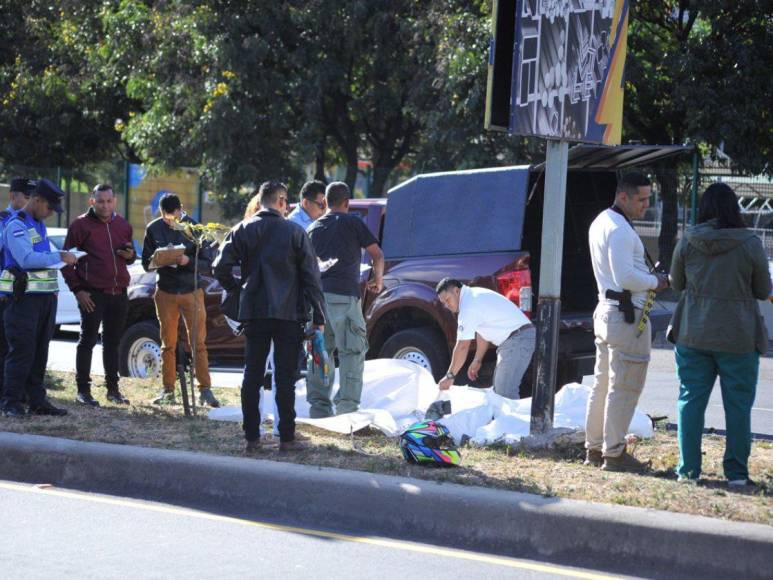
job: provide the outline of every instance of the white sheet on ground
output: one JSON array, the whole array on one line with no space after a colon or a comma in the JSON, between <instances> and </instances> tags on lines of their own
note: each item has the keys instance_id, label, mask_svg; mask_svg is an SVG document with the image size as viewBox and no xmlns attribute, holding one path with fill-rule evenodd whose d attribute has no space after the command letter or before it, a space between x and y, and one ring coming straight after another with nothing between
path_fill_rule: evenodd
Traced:
<instances>
[{"instance_id":1,"label":"white sheet on ground","mask_svg":"<svg viewBox=\"0 0 773 580\"><path fill-rule=\"evenodd\" d=\"M309 406L306 400L305 380L296 383L296 409L297 421L323 429L344 434L371 426L380 430L389 436L396 436L411 424L422 419L428 406L439 398L450 399L453 413L439 420L448 428L457 445L465 438L479 445L501 442L514 443L529 434L531 399L513 400L503 398L491 390L456 385L446 392L439 394L435 381L429 372L411 362L391 359L377 359L365 362L364 381L361 408L358 412L322 419L309 419ZM554 427L584 428L585 412L590 388L576 382L563 387L555 397ZM629 431L641 437L651 437L653 432L649 418L637 408ZM216 420L242 421L241 408L232 406L209 410L209 418ZM273 408L270 396L261 396L261 416L272 418ZM333 394L338 390L338 370L336 372Z\"/></svg>"}]
</instances>

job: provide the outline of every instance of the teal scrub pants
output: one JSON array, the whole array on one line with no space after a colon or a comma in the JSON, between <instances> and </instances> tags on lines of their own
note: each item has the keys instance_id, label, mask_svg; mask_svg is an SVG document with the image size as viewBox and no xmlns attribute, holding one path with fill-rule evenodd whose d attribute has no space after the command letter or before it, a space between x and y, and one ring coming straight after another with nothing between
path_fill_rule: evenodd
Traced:
<instances>
[{"instance_id":1,"label":"teal scrub pants","mask_svg":"<svg viewBox=\"0 0 773 580\"><path fill-rule=\"evenodd\" d=\"M741 354L703 350L677 345L675 349L677 372L681 384L678 403L678 438L680 454L680 462L676 472L683 478L697 479L701 472L701 442L704 426L705 412L717 376L719 376L726 423L726 446L723 463L725 477L730 481L748 479L748 459L751 449L751 411L755 397L759 366L759 354L755 352Z\"/></svg>"}]
</instances>

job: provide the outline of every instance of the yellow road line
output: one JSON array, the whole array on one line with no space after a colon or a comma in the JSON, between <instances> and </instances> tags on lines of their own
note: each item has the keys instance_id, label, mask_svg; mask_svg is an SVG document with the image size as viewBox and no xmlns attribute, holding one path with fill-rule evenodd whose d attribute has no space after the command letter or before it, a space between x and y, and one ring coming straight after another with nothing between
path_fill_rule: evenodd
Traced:
<instances>
[{"instance_id":1,"label":"yellow road line","mask_svg":"<svg viewBox=\"0 0 773 580\"><path fill-rule=\"evenodd\" d=\"M575 570L559 566L522 561L510 558L482 554L466 551L374 537L364 537L270 523L260 522L203 512L190 509L174 507L135 500L116 498L62 490L49 486L39 486L0 482L0 488L20 492L43 494L95 503L126 507L148 511L184 516L206 520L256 527L264 529L362 544L477 562L488 564L589 580L608 580L617 577L600 573Z\"/></svg>"}]
</instances>

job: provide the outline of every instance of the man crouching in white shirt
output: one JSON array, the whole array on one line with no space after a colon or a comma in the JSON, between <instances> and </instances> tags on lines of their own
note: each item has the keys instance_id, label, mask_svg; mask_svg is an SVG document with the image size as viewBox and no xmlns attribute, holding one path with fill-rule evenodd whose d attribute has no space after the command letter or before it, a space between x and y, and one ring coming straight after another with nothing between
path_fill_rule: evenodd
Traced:
<instances>
[{"instance_id":1,"label":"man crouching in white shirt","mask_svg":"<svg viewBox=\"0 0 773 580\"><path fill-rule=\"evenodd\" d=\"M590 226L589 237L592 265L599 292L599 302L594 314L594 331L596 339L596 358L593 387L588 402L586 417L586 465L602 466L609 471L643 472L648 466L626 452L625 438L645 381L651 347L651 327L648 319L642 332L637 329L649 290L660 291L668 286L667 275L653 273L654 266L630 220L641 219L649 205L651 182L644 174L633 172L622 176L618 183L614 205L600 213Z\"/></svg>"},{"instance_id":2,"label":"man crouching in white shirt","mask_svg":"<svg viewBox=\"0 0 773 580\"><path fill-rule=\"evenodd\" d=\"M518 399L521 380L530 363L535 347L536 332L534 327L526 316L515 304L500 294L485 288L469 287L454 279L445 278L437 284L436 292L440 301L451 311L458 314L457 340L448 372L438 385L441 390L449 389L467 359L472 340L476 339L476 351L467 373L470 380L477 379L484 356L490 344L497 346L497 362L494 375L494 391L507 398Z\"/></svg>"}]
</instances>

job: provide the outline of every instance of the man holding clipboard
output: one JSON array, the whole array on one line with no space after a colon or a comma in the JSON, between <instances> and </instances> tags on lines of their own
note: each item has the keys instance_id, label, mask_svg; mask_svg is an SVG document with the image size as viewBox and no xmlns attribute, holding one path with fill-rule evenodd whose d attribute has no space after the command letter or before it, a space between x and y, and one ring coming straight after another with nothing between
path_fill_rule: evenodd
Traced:
<instances>
[{"instance_id":1,"label":"man holding clipboard","mask_svg":"<svg viewBox=\"0 0 773 580\"><path fill-rule=\"evenodd\" d=\"M206 312L203 289L195 290L195 269L194 258L197 252L194 243L173 227L175 221L196 223L183 212L180 198L175 193L166 193L160 198L161 217L148 224L143 245L142 264L146 271L156 270L158 274L156 291L154 296L162 343L162 376L163 388L155 400L155 404L168 404L175 403L174 387L176 378L176 350L180 315L182 315L191 342L196 341L196 355L195 374L199 384L201 404L206 404L212 407L220 407L219 402L212 393L206 345ZM206 252L199 251L200 268L207 267L210 261ZM192 328L195 317L197 328Z\"/></svg>"}]
</instances>

